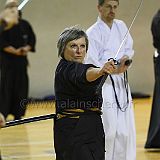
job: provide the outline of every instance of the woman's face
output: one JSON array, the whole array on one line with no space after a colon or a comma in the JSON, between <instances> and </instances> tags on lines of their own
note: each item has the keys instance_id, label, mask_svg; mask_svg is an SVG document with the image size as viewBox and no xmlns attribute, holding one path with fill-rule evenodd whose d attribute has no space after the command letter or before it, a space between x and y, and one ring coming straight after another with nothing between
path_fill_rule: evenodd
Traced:
<instances>
[{"instance_id":1,"label":"woman's face","mask_svg":"<svg viewBox=\"0 0 160 160\"><path fill-rule=\"evenodd\" d=\"M64 58L69 61L75 61L73 62L83 63L84 58L86 54L86 42L85 37L81 37L81 38L73 40L67 43L67 44L64 51Z\"/></svg>"}]
</instances>

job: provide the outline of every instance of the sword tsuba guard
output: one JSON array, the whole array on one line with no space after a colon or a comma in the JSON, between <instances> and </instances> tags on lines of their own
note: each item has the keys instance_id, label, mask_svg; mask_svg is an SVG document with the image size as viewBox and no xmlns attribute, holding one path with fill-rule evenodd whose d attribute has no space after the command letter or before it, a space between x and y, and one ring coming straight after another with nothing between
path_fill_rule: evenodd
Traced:
<instances>
[{"instance_id":1,"label":"sword tsuba guard","mask_svg":"<svg viewBox=\"0 0 160 160\"><path fill-rule=\"evenodd\" d=\"M130 66L132 62L132 59L127 59L129 60L126 60L124 64L127 66ZM115 65L120 65L120 61L115 60L114 58L109 58L108 61L111 60L113 60Z\"/></svg>"},{"instance_id":2,"label":"sword tsuba guard","mask_svg":"<svg viewBox=\"0 0 160 160\"><path fill-rule=\"evenodd\" d=\"M109 58L108 61L113 60L115 65L118 65L120 63L118 61L113 58Z\"/></svg>"}]
</instances>

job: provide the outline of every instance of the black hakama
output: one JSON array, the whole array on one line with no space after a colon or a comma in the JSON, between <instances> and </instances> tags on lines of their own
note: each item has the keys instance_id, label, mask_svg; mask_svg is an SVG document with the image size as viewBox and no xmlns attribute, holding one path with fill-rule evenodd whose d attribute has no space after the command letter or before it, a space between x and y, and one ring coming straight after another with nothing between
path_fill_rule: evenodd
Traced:
<instances>
[{"instance_id":1,"label":"black hakama","mask_svg":"<svg viewBox=\"0 0 160 160\"><path fill-rule=\"evenodd\" d=\"M100 116L95 113L91 114L93 115L81 115L79 119L73 118L63 118L59 120L55 121L54 138L54 142L56 154L56 160L104 160L104 136L103 127Z\"/></svg>"},{"instance_id":2,"label":"black hakama","mask_svg":"<svg viewBox=\"0 0 160 160\"><path fill-rule=\"evenodd\" d=\"M154 55L154 67L155 81L154 92L153 96L152 109L150 118L150 122L147 139L145 146L145 148L160 148L160 9L153 18L153 19L152 23L151 28L153 39L153 46L157 49L157 53L155 57Z\"/></svg>"},{"instance_id":3,"label":"black hakama","mask_svg":"<svg viewBox=\"0 0 160 160\"><path fill-rule=\"evenodd\" d=\"M154 63L155 77L155 81L154 92L153 96L152 107L150 119L150 123L148 133L147 140L145 146L145 148L160 148L160 56L156 57L154 57Z\"/></svg>"}]
</instances>

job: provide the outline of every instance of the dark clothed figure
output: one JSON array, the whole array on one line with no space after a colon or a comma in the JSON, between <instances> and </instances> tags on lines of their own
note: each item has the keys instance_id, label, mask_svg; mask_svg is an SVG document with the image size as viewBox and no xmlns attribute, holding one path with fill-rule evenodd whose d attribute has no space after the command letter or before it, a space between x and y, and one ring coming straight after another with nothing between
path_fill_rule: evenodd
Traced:
<instances>
[{"instance_id":1,"label":"dark clothed figure","mask_svg":"<svg viewBox=\"0 0 160 160\"><path fill-rule=\"evenodd\" d=\"M97 86L99 85L102 76L106 73L112 73L115 68L113 61L108 62L101 68L96 67L91 64L82 64L88 47L88 40L85 32L75 27L71 27L64 30L59 38L58 45L58 54L62 58L59 63L56 69L55 76L55 83L56 113L56 117L54 125L54 144L56 155L56 160L104 160L104 155L105 151L104 146L104 132L101 117L102 96L101 93L95 94Z\"/></svg>"},{"instance_id":2,"label":"dark clothed figure","mask_svg":"<svg viewBox=\"0 0 160 160\"><path fill-rule=\"evenodd\" d=\"M152 109L150 118L150 122L147 139L145 146L145 148L160 148L160 9L155 15L153 18L151 28L153 39L153 44L156 49L155 54L153 58L154 62L154 66L155 82L153 98L152 105Z\"/></svg>"},{"instance_id":3,"label":"dark clothed figure","mask_svg":"<svg viewBox=\"0 0 160 160\"><path fill-rule=\"evenodd\" d=\"M93 160L91 153L92 153L94 158L98 160L102 160L104 155L104 135L103 128L100 116L100 110L94 111L90 110L91 108L96 107L101 108L102 100L101 95L95 95L95 90L98 83L99 85L100 78L96 81L89 83L86 79L86 70L94 65L86 65L78 63L73 62L69 62L62 59L59 64L56 71L55 80L56 105L56 109L58 116L63 115L67 117L56 121L55 122L55 141L56 151L58 152L57 156L57 160L62 159L59 157L63 157L68 160L72 160L71 154L75 160L81 160L86 158L86 156L88 160ZM67 114L67 109L79 109L83 112L74 112L74 110ZM73 118L78 116L80 118ZM89 149L92 152L88 152Z\"/></svg>"},{"instance_id":4,"label":"dark clothed figure","mask_svg":"<svg viewBox=\"0 0 160 160\"><path fill-rule=\"evenodd\" d=\"M15 118L15 119L19 119L25 114L25 110L26 108L24 105L23 101L27 99L28 95L28 80L27 69L28 63L27 56L27 52L31 51L34 52L35 50L35 41L36 43L35 35L31 26L26 20L20 19L19 20L18 24L14 25L12 28L1 33L0 38L0 68L1 72L0 81L0 111L4 116L6 118L8 114L13 114Z\"/></svg>"}]
</instances>

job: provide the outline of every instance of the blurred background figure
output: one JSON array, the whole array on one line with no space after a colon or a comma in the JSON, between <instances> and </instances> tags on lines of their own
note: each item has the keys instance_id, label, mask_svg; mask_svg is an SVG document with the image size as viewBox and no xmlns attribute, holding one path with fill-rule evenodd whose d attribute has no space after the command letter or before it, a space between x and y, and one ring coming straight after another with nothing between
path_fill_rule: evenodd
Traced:
<instances>
[{"instance_id":1,"label":"blurred background figure","mask_svg":"<svg viewBox=\"0 0 160 160\"><path fill-rule=\"evenodd\" d=\"M160 111L160 9L159 9L153 18L151 26L151 30L153 38L153 45L155 48L156 49L155 52L153 59L154 61L154 66L155 82L153 98L151 115L150 118L150 123L149 127L147 140L145 146L145 148L160 148Z\"/></svg>"},{"instance_id":2,"label":"blurred background figure","mask_svg":"<svg viewBox=\"0 0 160 160\"><path fill-rule=\"evenodd\" d=\"M21 11L18 11L19 16L17 24L7 30L4 30L0 35L0 68L1 72L0 87L0 111L4 116L6 120L8 114L12 114L14 117L14 119L21 119L21 117L25 115L26 106L21 102L25 101L28 97L28 80L27 69L28 63L27 56L28 52L35 52L35 48L36 38L32 28L29 22L21 18L22 14ZM6 4L5 8L9 8L13 10L17 10L18 2L14 0L10 1L12 0L6 2Z\"/></svg>"}]
</instances>

